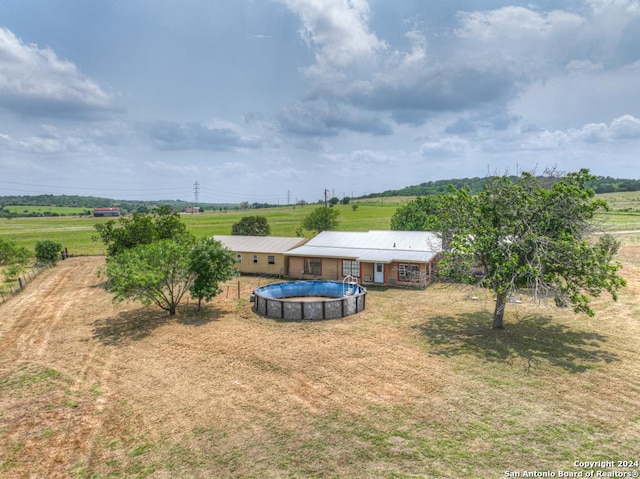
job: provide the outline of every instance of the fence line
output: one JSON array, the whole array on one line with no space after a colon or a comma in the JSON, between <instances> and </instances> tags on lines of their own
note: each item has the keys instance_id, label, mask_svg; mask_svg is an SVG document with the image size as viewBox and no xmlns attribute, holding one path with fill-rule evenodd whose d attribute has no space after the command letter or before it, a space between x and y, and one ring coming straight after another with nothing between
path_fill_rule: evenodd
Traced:
<instances>
[{"instance_id":1,"label":"fence line","mask_svg":"<svg viewBox=\"0 0 640 479\"><path fill-rule=\"evenodd\" d=\"M10 283L7 285L0 285L0 304L4 303L10 298L14 296L20 292L48 266L33 266L23 275L18 277L17 281Z\"/></svg>"}]
</instances>

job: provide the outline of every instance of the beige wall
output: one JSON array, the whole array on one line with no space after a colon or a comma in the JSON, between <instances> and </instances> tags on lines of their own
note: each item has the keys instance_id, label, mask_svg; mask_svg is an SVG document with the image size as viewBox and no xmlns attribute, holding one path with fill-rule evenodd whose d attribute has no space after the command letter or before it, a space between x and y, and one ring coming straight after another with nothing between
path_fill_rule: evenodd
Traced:
<instances>
[{"instance_id":1,"label":"beige wall","mask_svg":"<svg viewBox=\"0 0 640 479\"><path fill-rule=\"evenodd\" d=\"M287 276L294 278L302 278L303 264L303 257L289 257L288 271Z\"/></svg>"},{"instance_id":2,"label":"beige wall","mask_svg":"<svg viewBox=\"0 0 640 479\"><path fill-rule=\"evenodd\" d=\"M289 257L289 269L288 276L299 279L305 278L306 279L316 279L335 280L342 279L341 273L342 264L340 259L332 258L321 258L321 275L314 275L306 273L303 274L304 266L304 257Z\"/></svg>"},{"instance_id":3,"label":"beige wall","mask_svg":"<svg viewBox=\"0 0 640 479\"><path fill-rule=\"evenodd\" d=\"M239 272L247 274L262 274L285 275L287 272L286 258L283 254L252 253L242 252L242 262L235 262L235 267ZM268 256L274 256L275 264L268 264ZM254 254L257 256L257 263L254 263L253 258Z\"/></svg>"},{"instance_id":4,"label":"beige wall","mask_svg":"<svg viewBox=\"0 0 640 479\"><path fill-rule=\"evenodd\" d=\"M361 268L362 276L360 279L361 282L365 282L365 278L369 279L370 276L371 280L367 282L371 282L373 281L374 271L374 264L372 263L361 263Z\"/></svg>"}]
</instances>

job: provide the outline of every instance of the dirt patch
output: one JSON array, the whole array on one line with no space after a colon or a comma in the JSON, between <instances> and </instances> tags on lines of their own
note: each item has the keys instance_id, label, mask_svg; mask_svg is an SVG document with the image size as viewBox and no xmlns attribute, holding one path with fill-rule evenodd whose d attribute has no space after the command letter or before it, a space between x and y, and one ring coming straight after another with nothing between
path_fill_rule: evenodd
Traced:
<instances>
[{"instance_id":1,"label":"dirt patch","mask_svg":"<svg viewBox=\"0 0 640 479\"><path fill-rule=\"evenodd\" d=\"M420 346L397 330L374 328L365 314L354 318L315 322L278 322L254 315L247 303L224 294L201 312L188 304L172 319L163 312L130 304L114 304L95 273L104 261L100 258L74 258L42 273L27 289L0 308L0 364L6 378L16 373L14 364L37 375L40 368L57 372L57 388L78 396L78 406L62 410L64 414L37 416L39 430L57 430L66 423L65 436L49 442L38 441L40 449L20 448L21 461L28 461L28 470L50 475L89 462L102 428L128 428L117 416L125 403L128 417L140 422L141 434L155 438L174 437L212 423L222 430L247 432L266 417L277 418L278 427L294 429L308 414L324 414L338 410L350 415L364 414L373 405L388 407L419 403L427 395L443 388L449 383L442 360L426 356ZM4 398L0 404L4 411L3 426L15 444L21 444L19 438L33 432L34 421L18 417L16 411L26 406ZM37 394L27 409L40 410L39 402L48 396ZM65 455L58 451L61 439L67 443ZM18 476L27 471L18 467L9 469ZM99 389L99 397L92 400L91 388ZM42 458L56 456L55 462Z\"/></svg>"},{"instance_id":2,"label":"dirt patch","mask_svg":"<svg viewBox=\"0 0 640 479\"><path fill-rule=\"evenodd\" d=\"M616 303L603 296L595 300L596 318L577 316L568 310L509 303L505 331L490 330L491 295L436 283L424 291L371 289L367 296L367 310L347 318L322 321L279 321L255 315L247 298L260 279L229 282L215 301L199 312L194 303L183 305L175 317L132 303L114 304L96 273L103 258L71 258L44 272L22 292L0 307L0 478L174 477L497 477L507 470L560 470L571 466L567 458L610 457L624 459L640 449L640 422L637 414L640 386L637 352L640 345L640 247L636 236L626 237L620 255L628 285Z\"/></svg>"}]
</instances>

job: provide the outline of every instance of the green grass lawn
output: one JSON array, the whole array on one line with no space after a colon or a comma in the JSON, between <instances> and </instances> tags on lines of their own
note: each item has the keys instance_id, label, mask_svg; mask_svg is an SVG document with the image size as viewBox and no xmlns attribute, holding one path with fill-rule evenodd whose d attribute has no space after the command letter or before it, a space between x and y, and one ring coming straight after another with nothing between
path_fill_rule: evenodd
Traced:
<instances>
[{"instance_id":1,"label":"green grass lawn","mask_svg":"<svg viewBox=\"0 0 640 479\"><path fill-rule=\"evenodd\" d=\"M14 241L20 245L32 248L38 240L52 240L58 242L68 249L71 254L104 254L104 248L101 243L92 240L96 233L93 225L109 220L107 218L67 216L63 217L52 217L0 219L0 237ZM227 235L231 233L232 225L240 220L243 216L258 215L267 217L273 236L296 236L296 232L303 218L320 205L307 205L303 207L286 206L274 208L239 211L209 211L199 215L182 215L189 230L197 236ZM407 202L411 198L385 198L355 203L358 209L352 209L352 204L334 206L340 213L338 231L389 230L391 216L401 204ZM640 230L640 192L598 195L610 204L611 211L598 216L605 222L605 230ZM71 208L41 207L60 213L64 210L82 212L84 208ZM25 210L38 208L38 207L10 207Z\"/></svg>"},{"instance_id":2,"label":"green grass lawn","mask_svg":"<svg viewBox=\"0 0 640 479\"><path fill-rule=\"evenodd\" d=\"M0 236L32 249L38 240L50 240L58 242L69 250L70 254L104 254L104 248L101 242L92 241L96 234L94 225L108 221L108 218L80 217L51 217L47 218L30 218L0 219ZM244 216L261 215L266 217L271 227L271 235L276 236L295 236L302 219L314 209L317 205L309 205L302 207L285 207L240 211L212 211L197 215L183 215L182 218L191 232L200 237L231 234L232 225L237 222ZM366 231L374 229L388 230L391 217L399 204L359 204L355 212L350 205L338 205L334 207L340 211L339 231Z\"/></svg>"}]
</instances>

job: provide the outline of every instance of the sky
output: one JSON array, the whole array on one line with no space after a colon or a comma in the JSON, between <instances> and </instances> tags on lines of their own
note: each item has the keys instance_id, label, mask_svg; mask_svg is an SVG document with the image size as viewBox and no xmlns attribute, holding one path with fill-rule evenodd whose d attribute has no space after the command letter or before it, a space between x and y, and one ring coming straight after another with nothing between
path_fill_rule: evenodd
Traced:
<instances>
[{"instance_id":1,"label":"sky","mask_svg":"<svg viewBox=\"0 0 640 479\"><path fill-rule=\"evenodd\" d=\"M140 200L181 199L198 202L291 204L301 200L312 202L329 197L357 196L438 180L551 169L566 173L587 167L594 175L640 179L640 0L544 0L523 2L492 0L136 0L1 0L0 5L0 196L47 194L87 195Z\"/></svg>"}]
</instances>

